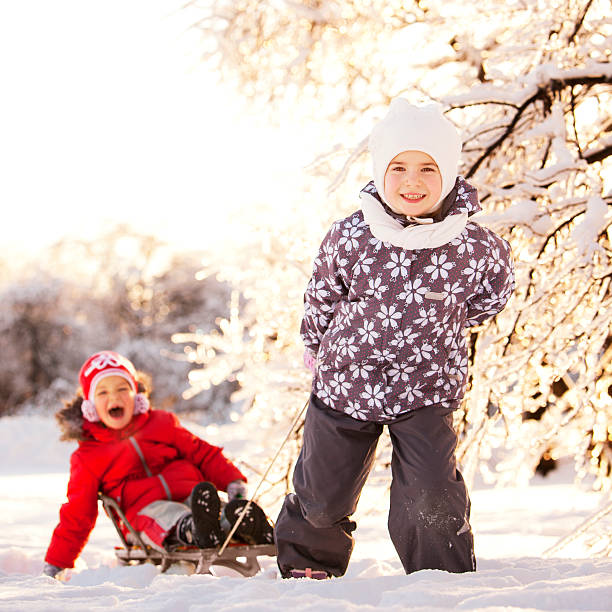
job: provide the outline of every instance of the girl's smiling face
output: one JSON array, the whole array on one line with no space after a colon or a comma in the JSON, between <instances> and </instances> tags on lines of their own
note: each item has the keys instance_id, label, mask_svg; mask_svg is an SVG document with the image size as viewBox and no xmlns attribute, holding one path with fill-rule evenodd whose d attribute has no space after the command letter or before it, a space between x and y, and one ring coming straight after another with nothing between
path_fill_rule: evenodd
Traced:
<instances>
[{"instance_id":1,"label":"girl's smiling face","mask_svg":"<svg viewBox=\"0 0 612 612\"><path fill-rule=\"evenodd\" d=\"M94 396L94 400L96 411L101 421L108 427L112 429L121 429L128 425L132 418L134 413L134 404L135 392L129 382L121 376L115 375L110 375L99 381L96 386Z\"/></svg>"},{"instance_id":2,"label":"girl's smiling face","mask_svg":"<svg viewBox=\"0 0 612 612\"><path fill-rule=\"evenodd\" d=\"M386 171L384 179L384 192L385 198L394 211L409 216L419 216L431 211L440 198L442 186L442 179L440 171L434 160L427 154L421 151L404 151L392 159Z\"/></svg>"}]
</instances>

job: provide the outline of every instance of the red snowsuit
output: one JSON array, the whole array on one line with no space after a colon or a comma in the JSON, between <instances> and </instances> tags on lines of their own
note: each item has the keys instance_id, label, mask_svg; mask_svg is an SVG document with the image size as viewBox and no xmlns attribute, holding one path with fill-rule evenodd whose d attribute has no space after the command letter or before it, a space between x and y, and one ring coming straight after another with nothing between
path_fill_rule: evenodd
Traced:
<instances>
[{"instance_id":1,"label":"red snowsuit","mask_svg":"<svg viewBox=\"0 0 612 612\"><path fill-rule=\"evenodd\" d=\"M159 500L185 501L194 486L200 481L210 481L220 490L226 490L228 484L235 480L246 480L245 476L223 455L221 448L210 445L182 427L174 414L158 410L151 410L133 418L129 425L120 430L113 430L101 424L84 421L83 428L86 439L79 442L79 447L71 456L70 477L67 494L68 501L60 508L60 521L55 529L45 558L46 562L61 568L71 568L83 548L96 521L98 511L97 492L101 492L114 498L120 505L129 522L133 522L139 511L152 502Z\"/></svg>"}]
</instances>

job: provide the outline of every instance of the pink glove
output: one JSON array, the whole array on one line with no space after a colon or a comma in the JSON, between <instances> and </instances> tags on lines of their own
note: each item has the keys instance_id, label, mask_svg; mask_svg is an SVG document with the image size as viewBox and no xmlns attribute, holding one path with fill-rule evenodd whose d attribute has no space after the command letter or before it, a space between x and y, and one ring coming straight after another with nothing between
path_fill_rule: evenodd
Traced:
<instances>
[{"instance_id":1,"label":"pink glove","mask_svg":"<svg viewBox=\"0 0 612 612\"><path fill-rule=\"evenodd\" d=\"M303 357L304 365L310 370L313 375L316 373L316 357L313 352L308 349L305 349Z\"/></svg>"}]
</instances>

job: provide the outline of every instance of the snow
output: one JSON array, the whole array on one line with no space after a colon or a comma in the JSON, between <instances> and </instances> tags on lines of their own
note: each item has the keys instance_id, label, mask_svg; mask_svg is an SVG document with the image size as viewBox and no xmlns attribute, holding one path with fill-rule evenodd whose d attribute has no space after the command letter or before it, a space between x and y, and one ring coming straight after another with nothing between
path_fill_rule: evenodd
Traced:
<instances>
[{"instance_id":1,"label":"snow","mask_svg":"<svg viewBox=\"0 0 612 612\"><path fill-rule=\"evenodd\" d=\"M597 239L600 233L605 230L609 222L608 207L605 201L601 197L593 196L587 201L586 212L581 222L572 231L571 238L577 247L578 253L586 258L590 256L594 251L601 248L598 243Z\"/></svg>"},{"instance_id":2,"label":"snow","mask_svg":"<svg viewBox=\"0 0 612 612\"><path fill-rule=\"evenodd\" d=\"M472 105L494 102L519 108L541 88L547 87L551 81L563 81L573 79L601 78L606 79L612 77L612 65L608 62L599 62L590 60L585 63L584 68L576 68L566 69L558 67L554 61L538 65L530 72L517 79L510 87L499 87L488 83L473 86L469 92L445 97L445 102L451 106Z\"/></svg>"},{"instance_id":3,"label":"snow","mask_svg":"<svg viewBox=\"0 0 612 612\"><path fill-rule=\"evenodd\" d=\"M261 558L262 572L251 579L239 577L229 569L219 569L216 575L189 575L179 566L162 575L152 564L124 568L115 564L113 548L118 542L110 521L101 513L91 538L65 583L40 575L42 560L65 493L68 457L75 445L58 441L58 431L51 416L28 415L0 418L0 512L4 527L0 536L0 610L22 611L143 610L150 612L172 609L222 612L226 610L270 611L287 609L320 612L386 610L537 610L612 610L612 558L588 559L579 545L561 550L564 558L545 559L542 553L598 509L602 501L600 495L572 482L571 466L532 480L529 485L499 489L477 484L471 492L478 572L458 575L429 570L405 576L386 532L386 481L378 477L366 486L357 515L356 546L346 577L326 581L280 580L273 558ZM258 445L241 422L209 428L188 424L194 430L207 433L210 442L225 445L228 453L249 459L249 444ZM273 517L279 508L267 508Z\"/></svg>"}]
</instances>

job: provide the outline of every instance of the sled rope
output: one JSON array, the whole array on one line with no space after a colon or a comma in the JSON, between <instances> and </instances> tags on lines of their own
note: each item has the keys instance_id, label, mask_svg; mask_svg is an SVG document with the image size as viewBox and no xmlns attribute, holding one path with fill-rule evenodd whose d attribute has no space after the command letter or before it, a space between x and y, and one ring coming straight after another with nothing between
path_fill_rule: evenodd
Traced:
<instances>
[{"instance_id":1,"label":"sled rope","mask_svg":"<svg viewBox=\"0 0 612 612\"><path fill-rule=\"evenodd\" d=\"M592 526L601 520L603 517L612 512L612 503L610 503L587 519L572 532L560 540L554 545L542 553L544 558L550 558L555 553L562 549L588 530Z\"/></svg>"},{"instance_id":2,"label":"sled rope","mask_svg":"<svg viewBox=\"0 0 612 612\"><path fill-rule=\"evenodd\" d=\"M276 460L295 429L298 423L309 403L309 398L294 419L283 441L262 476L250 499L246 503L222 545L216 553L216 557L222 555L234 534L250 507L252 503L256 498L261 485L266 481L267 476Z\"/></svg>"}]
</instances>

